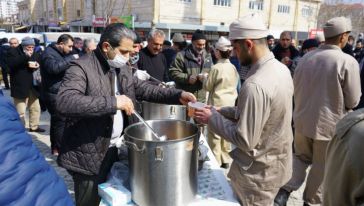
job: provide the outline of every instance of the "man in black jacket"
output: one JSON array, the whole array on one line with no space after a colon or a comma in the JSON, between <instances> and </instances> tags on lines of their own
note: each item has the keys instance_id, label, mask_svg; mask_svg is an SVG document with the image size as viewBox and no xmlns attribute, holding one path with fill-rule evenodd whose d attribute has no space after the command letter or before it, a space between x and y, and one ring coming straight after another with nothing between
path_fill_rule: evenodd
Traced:
<instances>
[{"instance_id":1,"label":"man in black jacket","mask_svg":"<svg viewBox=\"0 0 364 206\"><path fill-rule=\"evenodd\" d=\"M300 54L298 50L291 44L292 42L292 37L290 32L289 31L285 31L281 33L279 43L274 47L272 51L276 59L284 64L290 69L291 73L292 76L293 74L293 70L292 66L295 59L300 57Z\"/></svg>"},{"instance_id":2,"label":"man in black jacket","mask_svg":"<svg viewBox=\"0 0 364 206\"><path fill-rule=\"evenodd\" d=\"M53 155L58 155L60 144L63 134L64 122L64 118L58 114L55 109L55 105L56 97L59 87L65 73L69 66L71 61L78 58L78 54L71 55L73 44L73 37L67 34L63 34L58 38L57 43L49 45L46 49L42 56L41 63L41 70L43 93L43 97L46 103L49 112L51 116L50 129L51 151Z\"/></svg>"},{"instance_id":3,"label":"man in black jacket","mask_svg":"<svg viewBox=\"0 0 364 206\"><path fill-rule=\"evenodd\" d=\"M15 47L8 50L6 61L7 65L11 68L10 72L11 82L11 96L13 97L15 106L24 125L25 125L25 116L26 108L29 107L29 132L44 132L45 130L39 127L40 114L40 110L39 99L38 100L39 93L35 90L33 82L33 72L39 69L39 56L34 50L35 43L33 39L29 37L22 38L21 46Z\"/></svg>"},{"instance_id":4,"label":"man in black jacket","mask_svg":"<svg viewBox=\"0 0 364 206\"><path fill-rule=\"evenodd\" d=\"M143 81L133 76L131 68L127 64L130 54L133 50L134 33L122 24L118 23L108 25L101 36L97 49L89 55L84 55L78 60L72 62L63 79L57 97L57 110L67 118L60 153L58 157L58 164L69 171L74 180L76 205L83 205L88 206L99 205L100 198L97 194L97 185L106 181L106 177L112 165L117 159L116 143L120 138L126 127L136 121L131 115L134 111L134 106L136 99L149 101L171 103L175 104L180 102L185 104L189 101L196 101L195 97L190 93L180 90L163 88L152 85L147 81Z\"/></svg>"},{"instance_id":5,"label":"man in black jacket","mask_svg":"<svg viewBox=\"0 0 364 206\"><path fill-rule=\"evenodd\" d=\"M152 29L148 35L147 39L148 43L147 47L142 49L139 54L138 69L144 70L151 76L159 80L160 81L165 82L169 81L167 60L162 52L162 48L165 37L165 35L163 31L155 29Z\"/></svg>"}]
</instances>

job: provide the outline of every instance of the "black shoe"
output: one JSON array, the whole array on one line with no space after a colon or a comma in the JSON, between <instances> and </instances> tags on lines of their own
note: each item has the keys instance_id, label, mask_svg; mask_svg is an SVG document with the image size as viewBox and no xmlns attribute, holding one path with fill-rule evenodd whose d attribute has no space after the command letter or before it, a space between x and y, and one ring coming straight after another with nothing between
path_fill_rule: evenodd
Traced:
<instances>
[{"instance_id":1,"label":"black shoe","mask_svg":"<svg viewBox=\"0 0 364 206\"><path fill-rule=\"evenodd\" d=\"M303 205L304 206L310 206L308 203L304 202Z\"/></svg>"},{"instance_id":2,"label":"black shoe","mask_svg":"<svg viewBox=\"0 0 364 206\"><path fill-rule=\"evenodd\" d=\"M278 193L275 198L274 201L274 206L286 206L288 200L290 195L290 192L287 191L281 188L282 189L279 189Z\"/></svg>"},{"instance_id":3,"label":"black shoe","mask_svg":"<svg viewBox=\"0 0 364 206\"><path fill-rule=\"evenodd\" d=\"M33 130L33 128L32 130L30 127L29 132L35 132L42 133L46 131L46 130L39 127L38 128Z\"/></svg>"}]
</instances>

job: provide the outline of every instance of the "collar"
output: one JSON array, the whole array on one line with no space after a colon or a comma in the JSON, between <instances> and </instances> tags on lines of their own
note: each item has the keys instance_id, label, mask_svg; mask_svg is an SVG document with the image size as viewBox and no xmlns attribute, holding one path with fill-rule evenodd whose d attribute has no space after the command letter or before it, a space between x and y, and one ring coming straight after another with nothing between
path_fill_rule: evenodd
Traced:
<instances>
[{"instance_id":1,"label":"collar","mask_svg":"<svg viewBox=\"0 0 364 206\"><path fill-rule=\"evenodd\" d=\"M107 71L111 70L110 69L110 67L107 61L107 60L103 54L99 46L97 46L97 48L92 52L94 52L96 56L103 68L104 69Z\"/></svg>"},{"instance_id":2,"label":"collar","mask_svg":"<svg viewBox=\"0 0 364 206\"><path fill-rule=\"evenodd\" d=\"M230 63L230 60L228 59L220 59L216 62L219 63Z\"/></svg>"},{"instance_id":3,"label":"collar","mask_svg":"<svg viewBox=\"0 0 364 206\"><path fill-rule=\"evenodd\" d=\"M250 70L248 76L250 76L250 75L255 73L259 68L267 62L273 59L275 59L275 58L272 52L269 52L269 53L259 59L256 63L251 65Z\"/></svg>"},{"instance_id":4,"label":"collar","mask_svg":"<svg viewBox=\"0 0 364 206\"><path fill-rule=\"evenodd\" d=\"M342 51L340 47L336 45L326 44L322 44L324 45L321 45L320 44L319 49L326 50L331 49L335 50L339 50Z\"/></svg>"},{"instance_id":5,"label":"collar","mask_svg":"<svg viewBox=\"0 0 364 206\"><path fill-rule=\"evenodd\" d=\"M66 55L59 50L56 45L56 43L51 43L53 44L50 44L51 49L52 48L63 57L68 56Z\"/></svg>"},{"instance_id":6,"label":"collar","mask_svg":"<svg viewBox=\"0 0 364 206\"><path fill-rule=\"evenodd\" d=\"M156 55L152 54L147 47L143 48L142 51L144 51L145 54L150 57L154 57L157 56L163 52L160 52Z\"/></svg>"}]
</instances>

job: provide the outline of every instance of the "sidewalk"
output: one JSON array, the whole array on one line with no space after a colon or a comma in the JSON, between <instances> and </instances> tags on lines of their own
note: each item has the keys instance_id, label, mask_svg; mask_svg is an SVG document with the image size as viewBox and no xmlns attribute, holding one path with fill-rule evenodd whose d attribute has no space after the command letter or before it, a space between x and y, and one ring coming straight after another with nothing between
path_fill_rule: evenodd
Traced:
<instances>
[{"instance_id":1,"label":"sidewalk","mask_svg":"<svg viewBox=\"0 0 364 206\"><path fill-rule=\"evenodd\" d=\"M72 197L74 198L73 180L66 170L58 166L56 161L56 157L51 154L49 134L50 122L50 117L48 112L44 112L41 114L40 127L46 129L46 132L42 133L29 133L32 137L33 141L38 148L44 156L47 162L54 167L54 168L60 177L61 176L64 180ZM291 195L287 205L290 206L302 206L303 204L302 197L303 191L303 187L301 187L300 190L293 192ZM10 99L10 94L9 90L3 90L5 95L9 97Z\"/></svg>"}]
</instances>

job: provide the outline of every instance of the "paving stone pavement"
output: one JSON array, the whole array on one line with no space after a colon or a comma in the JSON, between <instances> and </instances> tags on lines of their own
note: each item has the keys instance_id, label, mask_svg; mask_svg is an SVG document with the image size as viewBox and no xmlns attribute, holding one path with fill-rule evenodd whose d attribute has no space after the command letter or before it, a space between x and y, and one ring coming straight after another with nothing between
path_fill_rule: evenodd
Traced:
<instances>
[{"instance_id":1,"label":"paving stone pavement","mask_svg":"<svg viewBox=\"0 0 364 206\"><path fill-rule=\"evenodd\" d=\"M64 180L67 186L69 192L74 199L73 180L66 170L58 166L56 161L56 157L51 154L49 134L50 122L50 117L48 112L42 112L41 117L40 123L40 127L46 129L46 132L42 133L29 133L32 137L33 141L40 151L44 156L46 160ZM303 204L302 197L304 185L299 190L292 193L287 204L289 206L302 206ZM3 90L6 96L7 96L11 99L9 94L9 90Z\"/></svg>"}]
</instances>

